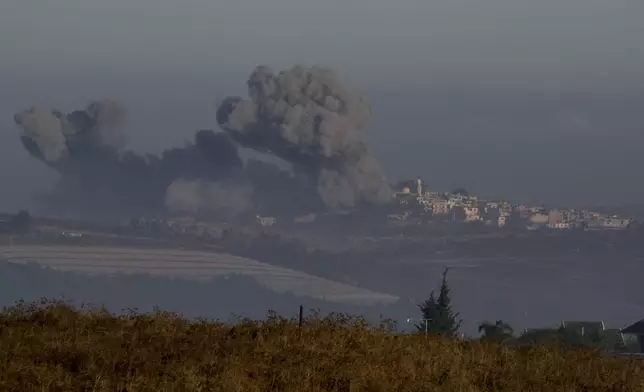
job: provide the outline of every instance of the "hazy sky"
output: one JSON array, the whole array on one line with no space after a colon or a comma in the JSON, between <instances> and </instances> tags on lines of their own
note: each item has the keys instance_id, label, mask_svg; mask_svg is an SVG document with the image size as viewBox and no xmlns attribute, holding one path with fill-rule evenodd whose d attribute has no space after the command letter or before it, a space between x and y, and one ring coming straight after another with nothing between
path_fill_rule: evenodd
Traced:
<instances>
[{"instance_id":1,"label":"hazy sky","mask_svg":"<svg viewBox=\"0 0 644 392\"><path fill-rule=\"evenodd\" d=\"M633 167L642 167L644 160L623 152L639 153L644 147L644 123L640 114L644 98L644 2L640 0L390 0L239 0L226 2L214 0L1 0L0 13L0 181L16 185L0 194L8 209L25 204L30 196L51 174L22 151L10 115L33 102L72 110L90 99L107 96L123 100L134 114L129 129L134 147L156 150L186 140L198 128L213 127L212 106L216 98L241 91L245 78L256 64L265 63L279 69L297 63L331 65L350 83L364 91L377 110L369 139L391 176L420 175L441 186L460 184L491 193L511 193L508 197L534 197L567 202L583 195L588 201L644 200L644 187L634 183ZM608 164L583 171L580 162L593 163L592 155L607 156ZM579 137L593 147L556 147L564 142L574 146ZM559 100L561 93L593 92ZM491 92L509 90L515 95L491 96ZM602 143L609 141L610 153L602 155ZM628 198L614 195L619 188L627 190ZM535 99L534 92L549 92L549 96ZM454 163L454 153L470 154ZM533 168L546 161L545 172ZM550 132L545 139L537 136L546 130ZM517 144L530 151L516 152ZM531 124L520 116L535 117ZM492 149L489 155L480 149Z\"/></svg>"},{"instance_id":2,"label":"hazy sky","mask_svg":"<svg viewBox=\"0 0 644 392\"><path fill-rule=\"evenodd\" d=\"M3 58L0 69L3 73L92 73L97 71L115 73L191 73L209 75L216 71L246 70L251 64L264 62L283 67L298 62L330 64L358 77L392 78L391 83L407 82L414 83L435 73L476 80L485 77L513 82L526 79L553 84L576 84L593 79L593 83L605 85L642 82L644 58L644 3L640 0L452 0L448 1L406 0L393 1L377 0L240 0L227 2L214 0L115 0L105 1L81 0L4 0L0 6L0 49Z\"/></svg>"}]
</instances>

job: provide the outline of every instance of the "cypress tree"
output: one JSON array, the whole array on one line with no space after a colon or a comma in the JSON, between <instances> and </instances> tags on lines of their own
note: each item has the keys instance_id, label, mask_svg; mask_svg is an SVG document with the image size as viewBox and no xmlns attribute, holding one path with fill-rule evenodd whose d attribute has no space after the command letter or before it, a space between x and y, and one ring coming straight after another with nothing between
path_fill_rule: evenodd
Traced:
<instances>
[{"instance_id":1,"label":"cypress tree","mask_svg":"<svg viewBox=\"0 0 644 392\"><path fill-rule=\"evenodd\" d=\"M424 320L416 326L419 332L424 332L443 335L449 337L455 337L461 324L461 320L458 319L459 313L454 312L451 304L450 289L447 280L447 276L448 268L446 268L442 275L442 282L437 299L434 291L431 292L429 299L419 305Z\"/></svg>"}]
</instances>

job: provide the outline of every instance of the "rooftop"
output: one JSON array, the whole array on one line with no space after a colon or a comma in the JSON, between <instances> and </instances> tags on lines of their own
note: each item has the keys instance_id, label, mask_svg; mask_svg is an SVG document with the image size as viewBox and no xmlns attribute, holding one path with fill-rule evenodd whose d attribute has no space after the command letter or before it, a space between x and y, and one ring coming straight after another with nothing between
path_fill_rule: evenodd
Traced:
<instances>
[{"instance_id":1,"label":"rooftop","mask_svg":"<svg viewBox=\"0 0 644 392\"><path fill-rule=\"evenodd\" d=\"M621 330L622 335L623 334L631 334L644 335L644 319L638 321L631 325Z\"/></svg>"},{"instance_id":2,"label":"rooftop","mask_svg":"<svg viewBox=\"0 0 644 392\"><path fill-rule=\"evenodd\" d=\"M562 327L568 329L577 331L582 334L585 334L591 331L601 331L605 330L605 324L601 321L562 321Z\"/></svg>"}]
</instances>

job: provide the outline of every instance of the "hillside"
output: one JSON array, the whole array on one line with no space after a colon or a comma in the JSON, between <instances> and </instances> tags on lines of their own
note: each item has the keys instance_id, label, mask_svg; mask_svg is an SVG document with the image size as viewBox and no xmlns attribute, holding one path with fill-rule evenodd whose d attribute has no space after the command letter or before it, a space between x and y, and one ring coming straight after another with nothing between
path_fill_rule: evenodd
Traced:
<instances>
[{"instance_id":1,"label":"hillside","mask_svg":"<svg viewBox=\"0 0 644 392\"><path fill-rule=\"evenodd\" d=\"M383 294L280 267L228 254L171 249L139 249L130 247L58 246L19 246L0 246L0 256L13 263L37 263L56 270L79 272L95 275L140 274L196 280L208 280L212 278L235 274L250 276L267 287L277 292L311 297L338 303L371 305L382 303L393 304L399 299L394 295Z\"/></svg>"},{"instance_id":2,"label":"hillside","mask_svg":"<svg viewBox=\"0 0 644 392\"><path fill-rule=\"evenodd\" d=\"M595 352L540 348L518 349L465 341L455 341L416 335L400 335L368 329L357 320L338 315L324 319L310 318L305 320L301 331L295 322L275 317L263 323L246 323L233 326L208 322L189 322L171 314L160 312L150 315L115 316L100 310L80 313L60 304L43 303L44 306L24 305L0 313L0 390L7 391L295 391L301 392L316 391L548 391L644 391L644 369L640 362L602 356Z\"/></svg>"},{"instance_id":3,"label":"hillside","mask_svg":"<svg viewBox=\"0 0 644 392\"><path fill-rule=\"evenodd\" d=\"M237 274L214 276L209 279L197 280L177 277L161 276L144 273L108 275L56 270L36 264L23 264L0 261L0 308L13 305L20 299L30 302L45 298L56 298L75 305L89 304L103 306L110 311L123 314L132 309L147 313L158 307L168 311L177 312L188 318L204 317L225 320L236 320L240 317L263 319L269 309L287 315L295 315L300 305L307 309L317 309L323 314L334 312L345 312L362 315L373 321L379 320L382 313L389 317L404 318L416 310L402 307L398 303L386 306L365 306L337 303L306 296L298 296L290 292L280 293L263 284L251 275Z\"/></svg>"}]
</instances>

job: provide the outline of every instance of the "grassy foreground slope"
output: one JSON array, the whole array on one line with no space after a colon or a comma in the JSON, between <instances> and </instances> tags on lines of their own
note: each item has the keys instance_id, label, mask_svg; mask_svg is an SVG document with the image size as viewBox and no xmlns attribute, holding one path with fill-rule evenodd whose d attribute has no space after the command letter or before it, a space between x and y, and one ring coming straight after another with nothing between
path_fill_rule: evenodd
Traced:
<instances>
[{"instance_id":1,"label":"grassy foreground slope","mask_svg":"<svg viewBox=\"0 0 644 392\"><path fill-rule=\"evenodd\" d=\"M272 317L266 322L242 322L234 326L204 321L187 321L174 314L160 312L148 315L115 316L101 310L77 311L64 304L46 303L21 305L4 311L0 316L0 390L7 391L334 391L600 391L644 391L644 368L638 361L607 357L588 351L558 350L542 348L518 349L476 342L458 341L414 335L399 335L367 329L358 319L349 319L339 315L322 319L309 317L300 331L296 322Z\"/></svg>"}]
</instances>

